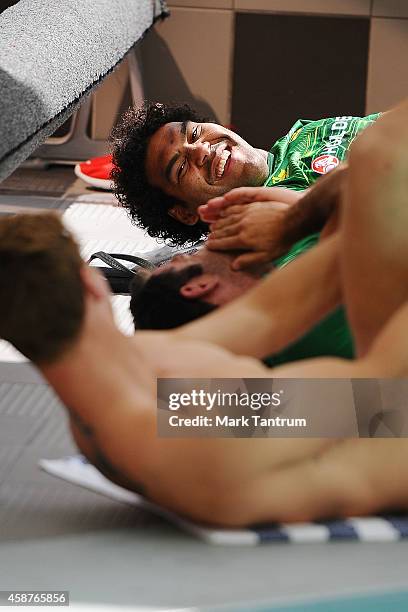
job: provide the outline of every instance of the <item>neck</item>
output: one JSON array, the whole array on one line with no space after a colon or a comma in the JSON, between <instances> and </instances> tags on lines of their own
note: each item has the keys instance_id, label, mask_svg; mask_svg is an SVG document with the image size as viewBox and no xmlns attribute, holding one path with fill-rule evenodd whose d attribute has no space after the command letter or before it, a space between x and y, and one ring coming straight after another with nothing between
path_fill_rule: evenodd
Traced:
<instances>
[{"instance_id":1,"label":"neck","mask_svg":"<svg viewBox=\"0 0 408 612\"><path fill-rule=\"evenodd\" d=\"M267 179L269 175L268 154L268 152L262 149L257 149L258 154L259 154L263 161L263 169L262 176L260 180L260 185L262 185Z\"/></svg>"},{"instance_id":2,"label":"neck","mask_svg":"<svg viewBox=\"0 0 408 612\"><path fill-rule=\"evenodd\" d=\"M231 267L232 262L243 252L238 250L232 250L227 252L217 251L212 251L204 247L200 253L200 259L196 261L202 264L205 272L219 274L225 278L230 280L233 284L241 285L247 288L254 285L266 273L273 267L271 263L264 263L258 264L247 270L233 271Z\"/></svg>"},{"instance_id":3,"label":"neck","mask_svg":"<svg viewBox=\"0 0 408 612\"><path fill-rule=\"evenodd\" d=\"M138 399L145 400L147 396L152 397L155 392L155 381L153 369L145 362L144 357L134 340L123 335L116 327L112 318L93 312L93 317L87 316L77 341L65 352L63 356L51 365L39 366L42 372L66 406L87 421L92 422L102 410L113 410L117 404L130 398L133 403L138 403Z\"/></svg>"}]
</instances>

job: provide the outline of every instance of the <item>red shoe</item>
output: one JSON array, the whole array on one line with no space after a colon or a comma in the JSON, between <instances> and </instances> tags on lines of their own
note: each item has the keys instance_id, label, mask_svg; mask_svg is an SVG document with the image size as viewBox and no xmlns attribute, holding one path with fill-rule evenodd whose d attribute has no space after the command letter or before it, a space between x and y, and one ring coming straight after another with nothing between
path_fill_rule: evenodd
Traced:
<instances>
[{"instance_id":1,"label":"red shoe","mask_svg":"<svg viewBox=\"0 0 408 612\"><path fill-rule=\"evenodd\" d=\"M74 171L76 176L91 186L110 191L113 189L111 181L109 177L113 167L111 154L100 157L96 157L76 165Z\"/></svg>"}]
</instances>

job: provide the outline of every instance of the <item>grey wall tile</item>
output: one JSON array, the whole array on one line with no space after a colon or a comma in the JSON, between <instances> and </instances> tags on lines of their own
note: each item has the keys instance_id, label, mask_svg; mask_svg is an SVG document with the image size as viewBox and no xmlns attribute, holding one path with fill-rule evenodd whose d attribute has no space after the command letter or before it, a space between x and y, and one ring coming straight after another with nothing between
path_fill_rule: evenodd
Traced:
<instances>
[{"instance_id":1,"label":"grey wall tile","mask_svg":"<svg viewBox=\"0 0 408 612\"><path fill-rule=\"evenodd\" d=\"M370 15L370 0L308 0L307 2L304 0L235 0L235 10L268 11L311 13L349 15Z\"/></svg>"},{"instance_id":2,"label":"grey wall tile","mask_svg":"<svg viewBox=\"0 0 408 612\"><path fill-rule=\"evenodd\" d=\"M366 112L368 113L386 110L408 95L408 20L372 18L371 30L368 75Z\"/></svg>"},{"instance_id":3,"label":"grey wall tile","mask_svg":"<svg viewBox=\"0 0 408 612\"><path fill-rule=\"evenodd\" d=\"M208 116L214 116L221 123L229 123L230 107L229 98L233 37L233 11L173 8L171 18L160 24L146 36L141 49L145 94L147 98L162 101L188 102L200 112Z\"/></svg>"},{"instance_id":4,"label":"grey wall tile","mask_svg":"<svg viewBox=\"0 0 408 612\"><path fill-rule=\"evenodd\" d=\"M374 16L393 17L403 17L408 18L408 4L407 0L374 0L372 9L372 13Z\"/></svg>"}]
</instances>

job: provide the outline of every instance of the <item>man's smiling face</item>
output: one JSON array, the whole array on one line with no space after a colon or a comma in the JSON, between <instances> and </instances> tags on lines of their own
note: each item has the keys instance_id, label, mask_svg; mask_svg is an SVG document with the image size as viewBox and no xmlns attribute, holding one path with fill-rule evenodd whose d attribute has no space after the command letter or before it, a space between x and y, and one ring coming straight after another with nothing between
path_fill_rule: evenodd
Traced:
<instances>
[{"instance_id":1,"label":"man's smiling face","mask_svg":"<svg viewBox=\"0 0 408 612\"><path fill-rule=\"evenodd\" d=\"M268 175L267 153L251 146L237 134L219 125L212 123L199 123L189 121L167 123L155 132L149 141L146 158L146 172L149 183L175 198L176 202L185 206L191 216L184 219L174 214L174 209L169 212L185 223L190 223L195 216L195 212L198 206L205 203L211 198L221 195L236 187L261 185L266 179Z\"/></svg>"}]
</instances>

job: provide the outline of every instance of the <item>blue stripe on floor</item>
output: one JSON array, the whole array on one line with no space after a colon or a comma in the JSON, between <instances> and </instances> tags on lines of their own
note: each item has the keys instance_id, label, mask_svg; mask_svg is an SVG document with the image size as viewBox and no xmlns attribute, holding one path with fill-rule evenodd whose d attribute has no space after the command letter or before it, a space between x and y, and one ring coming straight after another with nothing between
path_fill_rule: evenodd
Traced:
<instances>
[{"instance_id":1,"label":"blue stripe on floor","mask_svg":"<svg viewBox=\"0 0 408 612\"><path fill-rule=\"evenodd\" d=\"M332 520L334 521L320 521L317 523L323 525L329 530L330 536L330 540L339 540L345 539L350 540L358 539L358 535L356 531L353 526L349 523L343 520L337 520L339 521Z\"/></svg>"},{"instance_id":2,"label":"blue stripe on floor","mask_svg":"<svg viewBox=\"0 0 408 612\"><path fill-rule=\"evenodd\" d=\"M408 537L408 520L406 516L390 515L385 515L384 518L388 520L400 533L402 538Z\"/></svg>"},{"instance_id":3,"label":"blue stripe on floor","mask_svg":"<svg viewBox=\"0 0 408 612\"><path fill-rule=\"evenodd\" d=\"M272 528L256 529L255 531L259 538L260 543L275 542L289 542L289 536L277 527Z\"/></svg>"}]
</instances>

